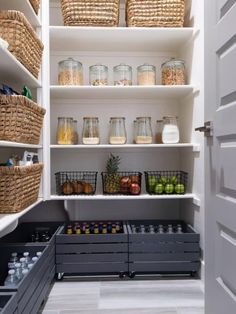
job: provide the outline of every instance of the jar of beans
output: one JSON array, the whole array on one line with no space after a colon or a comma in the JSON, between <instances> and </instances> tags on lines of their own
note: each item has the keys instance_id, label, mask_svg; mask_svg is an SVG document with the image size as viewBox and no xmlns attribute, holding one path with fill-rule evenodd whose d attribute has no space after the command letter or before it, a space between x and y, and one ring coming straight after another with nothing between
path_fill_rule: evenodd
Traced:
<instances>
[{"instance_id":1,"label":"jar of beans","mask_svg":"<svg viewBox=\"0 0 236 314\"><path fill-rule=\"evenodd\" d=\"M185 62L182 60L172 59L162 64L162 85L185 85L186 83L185 66Z\"/></svg>"}]
</instances>

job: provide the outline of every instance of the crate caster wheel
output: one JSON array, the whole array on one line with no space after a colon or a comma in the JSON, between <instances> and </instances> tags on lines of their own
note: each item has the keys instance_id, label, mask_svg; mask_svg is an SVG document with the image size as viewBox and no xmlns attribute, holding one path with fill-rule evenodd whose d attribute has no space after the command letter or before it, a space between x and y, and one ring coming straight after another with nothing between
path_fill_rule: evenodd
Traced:
<instances>
[{"instance_id":1,"label":"crate caster wheel","mask_svg":"<svg viewBox=\"0 0 236 314\"><path fill-rule=\"evenodd\" d=\"M129 278L133 279L135 277L136 273L134 272L130 272L129 274Z\"/></svg>"},{"instance_id":2,"label":"crate caster wheel","mask_svg":"<svg viewBox=\"0 0 236 314\"><path fill-rule=\"evenodd\" d=\"M119 274L119 278L122 279L126 278L125 277L125 273L124 272L120 272Z\"/></svg>"},{"instance_id":3,"label":"crate caster wheel","mask_svg":"<svg viewBox=\"0 0 236 314\"><path fill-rule=\"evenodd\" d=\"M57 276L57 280L60 281L63 279L64 273L58 273Z\"/></svg>"}]
</instances>

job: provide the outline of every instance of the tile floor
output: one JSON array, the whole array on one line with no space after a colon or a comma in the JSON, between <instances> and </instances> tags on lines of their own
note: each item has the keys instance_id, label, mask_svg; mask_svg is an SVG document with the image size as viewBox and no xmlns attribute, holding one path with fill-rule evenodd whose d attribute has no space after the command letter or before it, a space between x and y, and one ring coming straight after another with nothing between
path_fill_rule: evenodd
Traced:
<instances>
[{"instance_id":1,"label":"tile floor","mask_svg":"<svg viewBox=\"0 0 236 314\"><path fill-rule=\"evenodd\" d=\"M136 280L132 281L118 281L84 282L63 280L62 282L56 282L52 289L47 302L42 310L41 314L134 314L204 314L204 296L202 284L200 280L162 280L140 281Z\"/></svg>"}]
</instances>

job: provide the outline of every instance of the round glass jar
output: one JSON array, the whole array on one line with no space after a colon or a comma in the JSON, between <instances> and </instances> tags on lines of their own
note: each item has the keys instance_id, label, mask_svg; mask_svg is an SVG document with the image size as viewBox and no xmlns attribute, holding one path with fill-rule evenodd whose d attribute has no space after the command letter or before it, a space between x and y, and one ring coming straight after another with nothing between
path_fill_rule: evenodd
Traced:
<instances>
[{"instance_id":1,"label":"round glass jar","mask_svg":"<svg viewBox=\"0 0 236 314\"><path fill-rule=\"evenodd\" d=\"M179 143L179 138L180 138L178 125L177 120L178 118L175 116L167 116L163 117L163 125L162 138L162 142L165 144L172 144Z\"/></svg>"},{"instance_id":2,"label":"round glass jar","mask_svg":"<svg viewBox=\"0 0 236 314\"><path fill-rule=\"evenodd\" d=\"M152 142L152 134L151 121L151 117L137 117L136 120L137 120L136 135L135 143L138 144L151 144Z\"/></svg>"},{"instance_id":3,"label":"round glass jar","mask_svg":"<svg viewBox=\"0 0 236 314\"><path fill-rule=\"evenodd\" d=\"M89 68L90 81L90 85L95 86L103 86L108 85L108 67L104 65L98 64L91 66Z\"/></svg>"},{"instance_id":4,"label":"round glass jar","mask_svg":"<svg viewBox=\"0 0 236 314\"><path fill-rule=\"evenodd\" d=\"M162 75L161 73L162 79L162 85L185 85L186 83L185 64L186 63L182 60L172 59L162 64Z\"/></svg>"},{"instance_id":5,"label":"round glass jar","mask_svg":"<svg viewBox=\"0 0 236 314\"><path fill-rule=\"evenodd\" d=\"M114 81L114 85L117 86L131 86L132 84L132 67L128 65L125 64L121 64L116 66L113 68Z\"/></svg>"},{"instance_id":6,"label":"round glass jar","mask_svg":"<svg viewBox=\"0 0 236 314\"><path fill-rule=\"evenodd\" d=\"M58 84L61 85L83 85L83 70L82 63L73 59L74 58L69 58L67 59L62 61L57 65L59 65Z\"/></svg>"},{"instance_id":7,"label":"round glass jar","mask_svg":"<svg viewBox=\"0 0 236 314\"><path fill-rule=\"evenodd\" d=\"M96 117L84 117L83 120L83 129L82 140L83 144L88 145L97 145L100 143L99 130L99 119Z\"/></svg>"},{"instance_id":8,"label":"round glass jar","mask_svg":"<svg viewBox=\"0 0 236 314\"><path fill-rule=\"evenodd\" d=\"M137 81L138 85L156 85L156 67L152 65L146 64L142 64L144 65L140 65L137 69Z\"/></svg>"},{"instance_id":9,"label":"round glass jar","mask_svg":"<svg viewBox=\"0 0 236 314\"><path fill-rule=\"evenodd\" d=\"M109 144L116 145L122 145L126 143L127 139L127 137L125 125L125 118L123 117L113 117L111 118L110 119L110 125L109 140Z\"/></svg>"},{"instance_id":10,"label":"round glass jar","mask_svg":"<svg viewBox=\"0 0 236 314\"><path fill-rule=\"evenodd\" d=\"M57 144L62 145L73 145L73 139L74 131L73 122L73 118L61 117L58 118L57 135Z\"/></svg>"}]
</instances>

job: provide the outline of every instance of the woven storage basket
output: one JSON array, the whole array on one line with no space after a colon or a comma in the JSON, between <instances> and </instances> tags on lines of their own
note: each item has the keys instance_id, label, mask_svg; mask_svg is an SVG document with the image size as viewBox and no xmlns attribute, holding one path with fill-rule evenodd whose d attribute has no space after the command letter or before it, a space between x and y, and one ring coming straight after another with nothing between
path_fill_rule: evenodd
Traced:
<instances>
[{"instance_id":1,"label":"woven storage basket","mask_svg":"<svg viewBox=\"0 0 236 314\"><path fill-rule=\"evenodd\" d=\"M29 206L37 200L39 191L40 182L43 165L41 164L36 164L31 166L11 167L0 167L0 213L14 213L19 212L25 208Z\"/></svg>"},{"instance_id":2,"label":"woven storage basket","mask_svg":"<svg viewBox=\"0 0 236 314\"><path fill-rule=\"evenodd\" d=\"M40 134L43 122L43 118L46 111L35 103L27 98L23 96L14 96L0 95L0 140L11 141L30 144L39 144Z\"/></svg>"},{"instance_id":3,"label":"woven storage basket","mask_svg":"<svg viewBox=\"0 0 236 314\"><path fill-rule=\"evenodd\" d=\"M37 15L39 10L40 4L40 0L30 0L30 2L33 8L36 13Z\"/></svg>"},{"instance_id":4,"label":"woven storage basket","mask_svg":"<svg viewBox=\"0 0 236 314\"><path fill-rule=\"evenodd\" d=\"M185 6L185 0L126 0L126 19L128 27L182 27L184 22Z\"/></svg>"},{"instance_id":5,"label":"woven storage basket","mask_svg":"<svg viewBox=\"0 0 236 314\"><path fill-rule=\"evenodd\" d=\"M0 36L10 44L8 49L28 70L37 78L39 74L40 67L42 59L43 47L42 43L37 36L37 35L25 17L23 13L16 11L0 11Z\"/></svg>"},{"instance_id":6,"label":"woven storage basket","mask_svg":"<svg viewBox=\"0 0 236 314\"><path fill-rule=\"evenodd\" d=\"M65 26L118 26L119 22L119 0L61 0L62 13L64 21Z\"/></svg>"}]
</instances>

